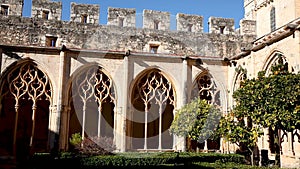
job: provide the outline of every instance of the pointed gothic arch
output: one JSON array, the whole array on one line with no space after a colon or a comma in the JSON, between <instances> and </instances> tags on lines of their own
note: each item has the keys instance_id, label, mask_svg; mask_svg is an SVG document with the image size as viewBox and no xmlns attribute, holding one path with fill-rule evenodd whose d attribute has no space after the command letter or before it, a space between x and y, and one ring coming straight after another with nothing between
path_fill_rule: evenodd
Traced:
<instances>
[{"instance_id":1,"label":"pointed gothic arch","mask_svg":"<svg viewBox=\"0 0 300 169\"><path fill-rule=\"evenodd\" d=\"M173 135L169 134L168 130L170 127L173 120L175 104L175 95L174 86L164 73L160 70L156 68L152 68L147 70L140 74L134 84L131 93L131 99L130 97L132 108L130 118L127 123L128 123L126 134L128 136L131 138L130 145L131 143L130 149L141 149L145 151L152 150L150 149L158 150L173 149Z\"/></svg>"},{"instance_id":2,"label":"pointed gothic arch","mask_svg":"<svg viewBox=\"0 0 300 169\"><path fill-rule=\"evenodd\" d=\"M290 69L287 59L284 55L284 54L278 51L274 51L268 58L263 68L263 71L265 71L265 75L268 76L272 73L272 67L278 65L276 64L281 64L286 65L283 67L287 70L291 70ZM271 154L274 154L275 152L275 145L274 140L275 140L274 136L274 132L272 128L270 126L269 128L265 128L266 135L268 136L268 143L266 143L270 145L268 147L269 149ZM284 133L285 133L285 131L281 131ZM265 137L263 136L262 136L263 138ZM283 136L284 138L284 135ZM281 150L282 152L282 149Z\"/></svg>"},{"instance_id":3,"label":"pointed gothic arch","mask_svg":"<svg viewBox=\"0 0 300 169\"><path fill-rule=\"evenodd\" d=\"M221 90L219 89L216 81L211 74L207 71L203 71L196 77L193 83L192 93L191 94L191 98L193 99L197 97L200 97L200 99L203 99L208 101L209 103L221 106Z\"/></svg>"},{"instance_id":4,"label":"pointed gothic arch","mask_svg":"<svg viewBox=\"0 0 300 169\"><path fill-rule=\"evenodd\" d=\"M49 148L49 121L50 107L52 103L52 86L49 78L46 73L40 70L37 64L32 59L23 59L25 60L18 61L12 64L1 77L0 106L0 150L12 156L18 160L25 158L35 152L47 152Z\"/></svg>"},{"instance_id":5,"label":"pointed gothic arch","mask_svg":"<svg viewBox=\"0 0 300 169\"><path fill-rule=\"evenodd\" d=\"M280 51L276 51L272 53L267 59L264 66L263 65L263 70L265 71L267 76L270 75L272 66L273 66L279 63L284 64L286 64L288 69L290 69L289 64L288 66L288 62L286 58L283 53L279 52Z\"/></svg>"},{"instance_id":6,"label":"pointed gothic arch","mask_svg":"<svg viewBox=\"0 0 300 169\"><path fill-rule=\"evenodd\" d=\"M247 74L246 70L239 65L236 69L236 72L233 85L232 86L232 90L233 92L237 90L239 88L240 88L244 80L245 81L247 78Z\"/></svg>"},{"instance_id":7,"label":"pointed gothic arch","mask_svg":"<svg viewBox=\"0 0 300 169\"><path fill-rule=\"evenodd\" d=\"M116 92L114 83L112 79L106 71L100 66L94 64L88 65L78 69L74 74L71 79L69 90L68 103L69 108L67 122L67 135L66 139L68 139L73 135L71 134L80 133L83 139L87 137L106 137L114 139L115 135L115 122Z\"/></svg>"},{"instance_id":8,"label":"pointed gothic arch","mask_svg":"<svg viewBox=\"0 0 300 169\"><path fill-rule=\"evenodd\" d=\"M194 79L192 91L191 95L191 99L194 99L198 97L203 100L207 100L208 103L213 104L218 106L222 106L221 93L220 87L217 84L217 82L211 74L206 70L204 70ZM211 140L209 139L202 143L197 143L199 142L194 143L192 140L192 144L196 144L196 147L206 150L219 150L220 148L220 138L216 140Z\"/></svg>"}]
</instances>

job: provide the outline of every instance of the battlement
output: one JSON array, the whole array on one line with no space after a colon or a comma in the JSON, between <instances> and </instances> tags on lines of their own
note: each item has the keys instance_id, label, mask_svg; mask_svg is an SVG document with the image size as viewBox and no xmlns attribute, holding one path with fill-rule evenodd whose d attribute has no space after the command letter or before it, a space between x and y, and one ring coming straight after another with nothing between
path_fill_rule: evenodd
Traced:
<instances>
[{"instance_id":1,"label":"battlement","mask_svg":"<svg viewBox=\"0 0 300 169\"><path fill-rule=\"evenodd\" d=\"M157 11L151 10L145 10L147 9L143 10L143 28L153 29L160 30L169 30L170 28L170 13L168 12Z\"/></svg>"},{"instance_id":2,"label":"battlement","mask_svg":"<svg viewBox=\"0 0 300 169\"><path fill-rule=\"evenodd\" d=\"M71 15L70 17L72 22L90 23L95 24L99 24L100 7L99 5L85 4L77 4L73 2L71 4Z\"/></svg>"},{"instance_id":3,"label":"battlement","mask_svg":"<svg viewBox=\"0 0 300 169\"><path fill-rule=\"evenodd\" d=\"M234 19L225 18L215 17L210 17L209 20L209 33L213 33L228 34L234 34L235 30L234 25Z\"/></svg>"},{"instance_id":4,"label":"battlement","mask_svg":"<svg viewBox=\"0 0 300 169\"><path fill-rule=\"evenodd\" d=\"M0 1L0 8L1 6L0 13L1 15L5 15L5 16L7 15L22 16L23 4L23 0L4 0Z\"/></svg>"},{"instance_id":5,"label":"battlement","mask_svg":"<svg viewBox=\"0 0 300 169\"><path fill-rule=\"evenodd\" d=\"M99 25L100 15L100 6L96 4L79 4L72 2L71 4L70 17L70 21L79 23ZM63 3L49 0L32 0L32 7L31 18L39 18L47 20L61 20L62 16L62 4ZM246 31L235 31L234 20L230 18L210 17L209 20L209 33L226 34L233 34L238 33L255 35L255 29L253 29L253 24L244 24L240 25L240 30L248 30ZM136 9L132 8L123 8L109 7L107 14L107 25L112 25L122 27L136 27ZM170 30L171 14L168 12L145 9L143 11L143 24L142 28L167 31ZM178 13L176 16L176 30L190 32L199 33L203 33L203 16L197 15ZM1 15L5 15L22 16L23 0L4 0L0 2L1 8ZM250 3L254 0L245 0L245 5Z\"/></svg>"},{"instance_id":6,"label":"battlement","mask_svg":"<svg viewBox=\"0 0 300 169\"><path fill-rule=\"evenodd\" d=\"M123 27L135 27L136 23L136 10L133 8L126 8L128 9L120 8L115 8L109 7L108 9L108 13L107 24L109 25L113 25Z\"/></svg>"},{"instance_id":7,"label":"battlement","mask_svg":"<svg viewBox=\"0 0 300 169\"><path fill-rule=\"evenodd\" d=\"M179 13L176 16L176 22L177 20L176 26L177 24L177 30L180 31L198 32L203 32L203 17L201 16L195 15L191 15Z\"/></svg>"},{"instance_id":8,"label":"battlement","mask_svg":"<svg viewBox=\"0 0 300 169\"><path fill-rule=\"evenodd\" d=\"M48 20L61 20L62 12L62 4L61 2L57 2L45 0L33 0L32 2L32 6L31 17L34 18L42 18Z\"/></svg>"},{"instance_id":9,"label":"battlement","mask_svg":"<svg viewBox=\"0 0 300 169\"><path fill-rule=\"evenodd\" d=\"M234 25L234 20L230 18L209 17L209 33L203 33L203 16L179 13L176 16L176 30L170 30L171 14L168 12L143 9L143 27L136 28L137 13L135 8L118 8L108 7L107 25L103 25L99 24L100 14L100 6L96 4L83 4L71 3L70 17L70 21L61 21L62 7L62 2L53 2L49 0L33 0L32 7L32 17L23 17L20 8L23 4L16 0L7 0L6 3L0 3L4 8L4 14L0 14L0 33L1 35L0 44L17 45L48 47L60 47L64 45L71 48L122 51L130 50L134 52L159 53L182 55L193 55L215 57L230 57L238 54L242 48L251 48L248 46L256 37L256 22L252 20L241 20L239 29L235 30Z\"/></svg>"}]
</instances>

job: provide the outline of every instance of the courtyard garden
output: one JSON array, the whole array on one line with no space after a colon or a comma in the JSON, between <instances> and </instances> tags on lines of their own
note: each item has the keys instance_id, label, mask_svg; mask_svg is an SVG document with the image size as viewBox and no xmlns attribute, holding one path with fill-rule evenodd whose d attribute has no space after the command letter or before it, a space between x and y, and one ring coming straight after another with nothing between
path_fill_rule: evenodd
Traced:
<instances>
[{"instance_id":1,"label":"courtyard garden","mask_svg":"<svg viewBox=\"0 0 300 169\"><path fill-rule=\"evenodd\" d=\"M118 169L119 168L178 168L206 168L210 169L217 168L237 168L242 169L269 168L267 167L262 167L247 165L244 156L236 154L207 153L183 152L154 152L142 153L138 152L118 153L107 155L86 156L67 152L59 153L60 154L53 155L46 153L36 154L27 161L18 167L24 169L43 169L64 168L81 169L112 168Z\"/></svg>"}]
</instances>

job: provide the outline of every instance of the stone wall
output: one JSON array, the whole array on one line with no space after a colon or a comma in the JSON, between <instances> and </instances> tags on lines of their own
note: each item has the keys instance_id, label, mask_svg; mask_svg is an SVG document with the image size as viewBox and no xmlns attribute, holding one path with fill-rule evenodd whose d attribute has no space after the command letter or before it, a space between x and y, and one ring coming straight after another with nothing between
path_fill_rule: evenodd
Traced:
<instances>
[{"instance_id":1,"label":"stone wall","mask_svg":"<svg viewBox=\"0 0 300 169\"><path fill-rule=\"evenodd\" d=\"M177 30L180 31L200 32L203 32L203 17L201 16L195 15L191 15L179 13L179 14L176 15L177 25Z\"/></svg>"},{"instance_id":2,"label":"stone wall","mask_svg":"<svg viewBox=\"0 0 300 169\"><path fill-rule=\"evenodd\" d=\"M256 35L256 21L252 20L248 20L244 19L240 21L240 34L244 35L245 34L252 35Z\"/></svg>"},{"instance_id":3,"label":"stone wall","mask_svg":"<svg viewBox=\"0 0 300 169\"><path fill-rule=\"evenodd\" d=\"M107 25L114 25L122 27L135 27L136 25L136 10L133 8L126 8L128 9L122 8L115 8L109 7L108 10L108 18Z\"/></svg>"},{"instance_id":4,"label":"stone wall","mask_svg":"<svg viewBox=\"0 0 300 169\"><path fill-rule=\"evenodd\" d=\"M61 20L62 12L62 2L57 2L46 0L32 0L32 6L31 17L34 18L42 18L52 20ZM47 18L44 18L47 16L44 16L48 14Z\"/></svg>"},{"instance_id":5,"label":"stone wall","mask_svg":"<svg viewBox=\"0 0 300 169\"><path fill-rule=\"evenodd\" d=\"M23 0L1 0L0 3L1 10L0 14L2 15L6 15L2 12L2 8L8 7L8 15L13 15L22 16L23 2Z\"/></svg>"},{"instance_id":6,"label":"stone wall","mask_svg":"<svg viewBox=\"0 0 300 169\"><path fill-rule=\"evenodd\" d=\"M100 9L99 5L93 4L77 4L73 2L71 4L71 17L70 17L72 22L76 22L87 23L97 24L99 23L99 19Z\"/></svg>"},{"instance_id":7,"label":"stone wall","mask_svg":"<svg viewBox=\"0 0 300 169\"><path fill-rule=\"evenodd\" d=\"M75 22L52 20L36 19L13 16L6 17L0 17L0 25L1 35L0 44L35 46L46 46L46 37L56 37L57 39L56 48L64 44L68 47L75 48L124 51L128 49L132 50L134 52L148 52L148 44L154 42L159 42L160 46L160 53L183 55L218 57L230 57L238 54L241 48L246 46L256 37L252 35L227 34L221 35L217 33L213 34L207 33L200 33L180 31L145 29L140 29L133 27L122 27L111 25L107 25L87 24Z\"/></svg>"},{"instance_id":8,"label":"stone wall","mask_svg":"<svg viewBox=\"0 0 300 169\"><path fill-rule=\"evenodd\" d=\"M229 34L234 34L235 29L234 26L234 19L226 18L214 17L210 17L209 20L209 32L212 33Z\"/></svg>"},{"instance_id":9,"label":"stone wall","mask_svg":"<svg viewBox=\"0 0 300 169\"><path fill-rule=\"evenodd\" d=\"M145 10L147 9L143 10L143 28L153 29L162 30L169 30L170 28L170 13L168 12L159 11L149 10Z\"/></svg>"}]
</instances>

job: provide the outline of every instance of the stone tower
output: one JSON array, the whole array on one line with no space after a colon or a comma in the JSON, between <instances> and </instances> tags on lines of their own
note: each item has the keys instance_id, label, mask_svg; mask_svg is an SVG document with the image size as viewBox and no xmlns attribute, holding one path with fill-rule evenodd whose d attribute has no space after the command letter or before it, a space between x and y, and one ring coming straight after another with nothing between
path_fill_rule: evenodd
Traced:
<instances>
[{"instance_id":1,"label":"stone tower","mask_svg":"<svg viewBox=\"0 0 300 169\"><path fill-rule=\"evenodd\" d=\"M98 24L99 23L99 19L100 9L99 5L89 4L77 4L73 2L71 4L71 21L75 22L86 23Z\"/></svg>"},{"instance_id":2,"label":"stone tower","mask_svg":"<svg viewBox=\"0 0 300 169\"><path fill-rule=\"evenodd\" d=\"M235 30L234 25L234 19L227 18L211 17L209 19L209 32L212 33L229 34L233 34Z\"/></svg>"},{"instance_id":3,"label":"stone tower","mask_svg":"<svg viewBox=\"0 0 300 169\"><path fill-rule=\"evenodd\" d=\"M203 32L203 17L201 16L185 14L180 13L176 15L177 30L180 31L198 32Z\"/></svg>"},{"instance_id":4,"label":"stone tower","mask_svg":"<svg viewBox=\"0 0 300 169\"><path fill-rule=\"evenodd\" d=\"M42 18L46 20L61 20L62 10L62 2L55 2L48 0L32 0L32 12L31 14L33 18Z\"/></svg>"},{"instance_id":5,"label":"stone tower","mask_svg":"<svg viewBox=\"0 0 300 169\"><path fill-rule=\"evenodd\" d=\"M114 25L122 27L135 27L136 21L136 10L132 8L127 9L123 8L115 8L109 7L108 10L108 20L107 25Z\"/></svg>"},{"instance_id":6,"label":"stone tower","mask_svg":"<svg viewBox=\"0 0 300 169\"><path fill-rule=\"evenodd\" d=\"M23 4L24 4L23 0L3 0L1 1L0 2L0 8L1 6L0 13L2 15L11 15L22 16Z\"/></svg>"},{"instance_id":7,"label":"stone tower","mask_svg":"<svg viewBox=\"0 0 300 169\"><path fill-rule=\"evenodd\" d=\"M169 30L170 28L170 13L168 12L157 11L151 10L145 10L147 9L143 10L143 28L155 29L160 30Z\"/></svg>"}]
</instances>

